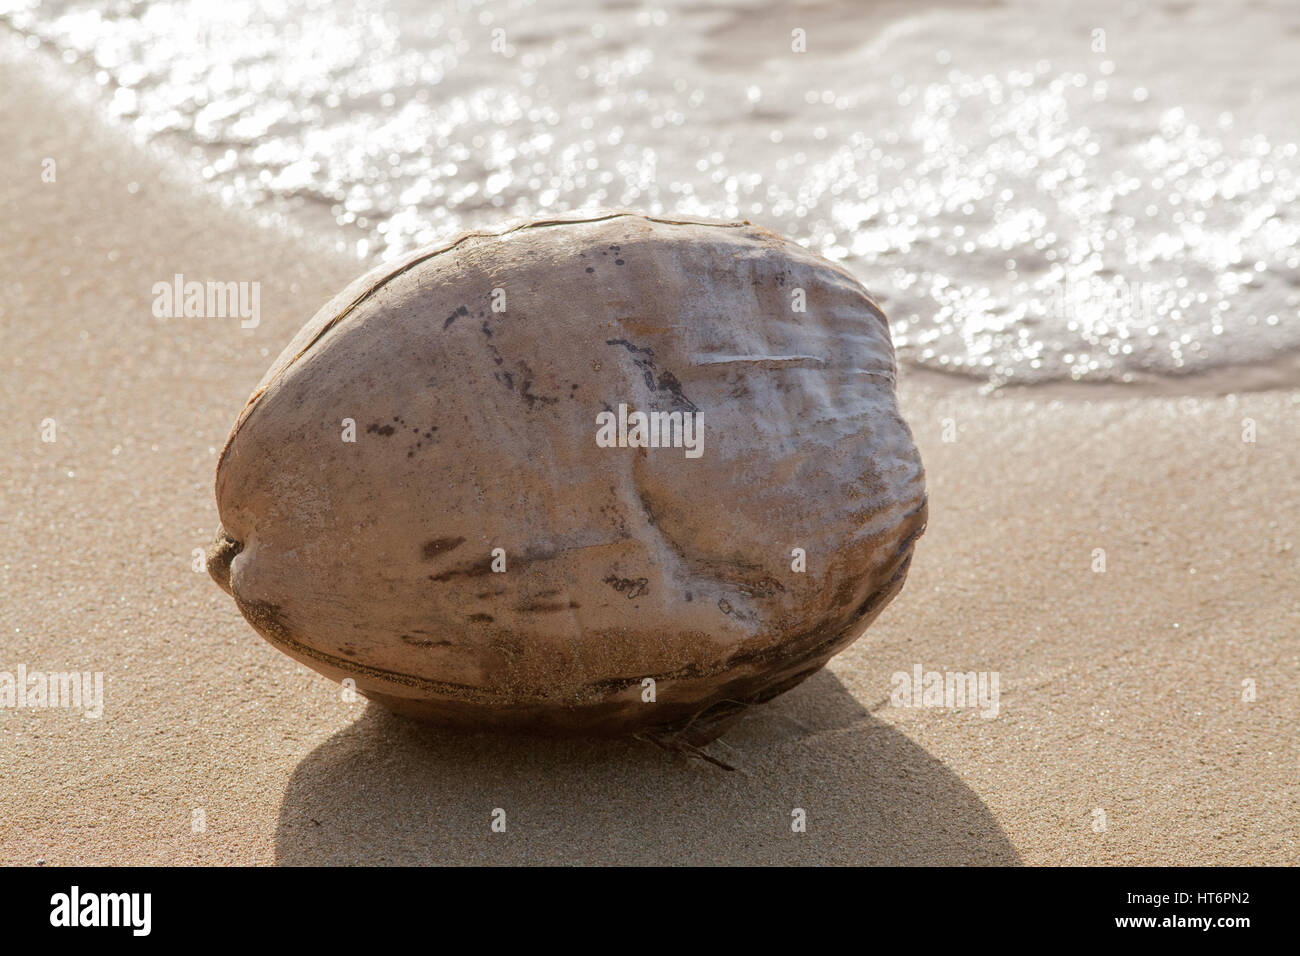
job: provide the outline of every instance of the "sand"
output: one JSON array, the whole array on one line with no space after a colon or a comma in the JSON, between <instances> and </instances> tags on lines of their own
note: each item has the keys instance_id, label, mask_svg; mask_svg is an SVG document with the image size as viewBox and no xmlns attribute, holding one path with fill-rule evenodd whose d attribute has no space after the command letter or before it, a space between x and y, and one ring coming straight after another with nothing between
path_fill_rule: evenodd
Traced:
<instances>
[{"instance_id":1,"label":"sand","mask_svg":"<svg viewBox=\"0 0 1300 956\"><path fill-rule=\"evenodd\" d=\"M6 144L0 248L0 399L6 412L0 439L3 632L0 669L102 671L105 705L98 721L70 709L0 709L0 861L7 864L628 863L1286 864L1298 862L1300 661L1300 391L1188 396L1074 389L990 397L905 374L901 397L928 469L932 516L905 589L864 637L803 686L747 716L710 751L739 768L734 774L639 743L525 740L439 734L358 701L261 641L192 558L217 529L211 481L217 453L249 390L297 327L361 268L356 262L258 226L171 178L164 166L13 62L0 61L0 140ZM234 319L154 319L151 286L174 276L261 282L262 323L244 331ZM926 669L998 672L1000 711L891 706L891 674ZM41 182L43 158L57 159L57 182ZM56 442L40 441L44 419L56 419ZM794 809L806 811L807 832L791 832ZM494 809L505 810L506 832L491 830ZM1255 421L1255 442L1242 441L1243 419ZM1093 571L1096 548L1105 549L1106 571Z\"/></svg>"}]
</instances>

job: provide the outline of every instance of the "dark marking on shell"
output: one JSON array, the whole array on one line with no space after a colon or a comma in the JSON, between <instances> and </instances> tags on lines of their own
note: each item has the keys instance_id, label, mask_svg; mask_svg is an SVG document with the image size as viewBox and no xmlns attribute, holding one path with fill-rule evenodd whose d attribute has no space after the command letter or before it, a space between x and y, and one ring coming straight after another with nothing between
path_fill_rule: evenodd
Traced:
<instances>
[{"instance_id":1,"label":"dark marking on shell","mask_svg":"<svg viewBox=\"0 0 1300 956\"><path fill-rule=\"evenodd\" d=\"M670 410L696 412L699 408L685 396L680 382L671 371L659 371L654 361L654 353L652 349L637 346L625 339L608 339L606 345L621 345L627 349L632 356L634 362L642 371L646 387L652 391L671 394L673 401ZM638 358L638 353L647 357Z\"/></svg>"},{"instance_id":2,"label":"dark marking on shell","mask_svg":"<svg viewBox=\"0 0 1300 956\"><path fill-rule=\"evenodd\" d=\"M521 391L522 396L527 402L531 411L539 401L545 404L556 404L559 399L533 394L530 390L534 380L534 372L526 362L519 362L519 367L524 376Z\"/></svg>"},{"instance_id":3,"label":"dark marking on shell","mask_svg":"<svg viewBox=\"0 0 1300 956\"><path fill-rule=\"evenodd\" d=\"M610 585L617 591L621 593L626 592L625 596L630 600L648 592L648 579L643 577L635 579L621 578L612 574L601 580L602 582Z\"/></svg>"},{"instance_id":4,"label":"dark marking on shell","mask_svg":"<svg viewBox=\"0 0 1300 956\"><path fill-rule=\"evenodd\" d=\"M634 354L641 353L653 358L654 354L653 349L638 347L625 339L610 339L605 341L607 345L622 345L630 352Z\"/></svg>"},{"instance_id":5,"label":"dark marking on shell","mask_svg":"<svg viewBox=\"0 0 1300 956\"><path fill-rule=\"evenodd\" d=\"M430 647L451 646L452 642L446 639L440 640L434 640L422 638L416 638L409 634L400 634L400 639L404 642L413 646L422 647Z\"/></svg>"},{"instance_id":6,"label":"dark marking on shell","mask_svg":"<svg viewBox=\"0 0 1300 956\"><path fill-rule=\"evenodd\" d=\"M442 582L458 577L478 577L493 573L491 565L492 558L484 558L482 561L471 566L454 569L435 575L427 576L431 580ZM538 551L511 556L509 560L509 568L515 570L526 567L536 562L551 560L559 556L561 552L553 551ZM501 595L504 590L498 590L490 594ZM488 596L489 592L485 592L478 597Z\"/></svg>"},{"instance_id":7,"label":"dark marking on shell","mask_svg":"<svg viewBox=\"0 0 1300 956\"><path fill-rule=\"evenodd\" d=\"M581 604L571 601L567 603L561 602L534 602L519 606L515 610L521 613L546 613L557 612L580 608Z\"/></svg>"},{"instance_id":8,"label":"dark marking on shell","mask_svg":"<svg viewBox=\"0 0 1300 956\"><path fill-rule=\"evenodd\" d=\"M467 307L463 305L447 317L444 324L444 330L448 329L458 317L467 316L469 313Z\"/></svg>"},{"instance_id":9,"label":"dark marking on shell","mask_svg":"<svg viewBox=\"0 0 1300 956\"><path fill-rule=\"evenodd\" d=\"M432 560L441 555L454 549L464 543L466 539L462 537L448 537L428 540L423 546L422 552L425 560Z\"/></svg>"},{"instance_id":10,"label":"dark marking on shell","mask_svg":"<svg viewBox=\"0 0 1300 956\"><path fill-rule=\"evenodd\" d=\"M715 579L751 596L771 596L778 592L785 592L785 587L781 582L772 576L762 573L761 566L736 563L732 565L734 572L726 566L713 565L713 575Z\"/></svg>"}]
</instances>

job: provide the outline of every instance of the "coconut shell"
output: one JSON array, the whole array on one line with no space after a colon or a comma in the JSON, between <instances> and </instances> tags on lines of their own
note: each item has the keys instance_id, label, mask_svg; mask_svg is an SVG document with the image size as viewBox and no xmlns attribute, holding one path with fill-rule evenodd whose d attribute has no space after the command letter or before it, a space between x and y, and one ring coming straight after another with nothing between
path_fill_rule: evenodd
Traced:
<instances>
[{"instance_id":1,"label":"coconut shell","mask_svg":"<svg viewBox=\"0 0 1300 956\"><path fill-rule=\"evenodd\" d=\"M278 357L239 416L218 462L216 492L222 529L209 552L209 570L261 636L292 657L393 710L459 727L601 734L657 731L697 743L715 736L737 712L800 683L858 636L900 589L927 516L922 464L895 401L895 361L886 319L863 287L845 270L749 222L713 223L614 213L585 219L537 221L496 233L470 233L368 272L322 308ZM696 413L704 442L698 458L679 447L600 447L597 415L628 411Z\"/></svg>"}]
</instances>

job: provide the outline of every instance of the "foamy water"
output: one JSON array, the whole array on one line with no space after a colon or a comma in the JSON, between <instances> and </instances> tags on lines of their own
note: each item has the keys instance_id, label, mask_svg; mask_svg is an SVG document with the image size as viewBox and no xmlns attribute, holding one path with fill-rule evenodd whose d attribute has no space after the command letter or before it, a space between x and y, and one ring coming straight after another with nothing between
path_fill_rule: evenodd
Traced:
<instances>
[{"instance_id":1,"label":"foamy water","mask_svg":"<svg viewBox=\"0 0 1300 956\"><path fill-rule=\"evenodd\" d=\"M1003 384L1069 380L1118 381L1271 361L1300 349L1300 220L1295 116L1300 115L1300 3L874 3L693 3L461 2L437 7L401 0L355 6L322 2L0 2L0 22L100 85L107 112L149 141L166 145L229 201L301 221L373 261L458 231L520 217L609 206L757 221L848 265L883 302L902 362Z\"/></svg>"}]
</instances>

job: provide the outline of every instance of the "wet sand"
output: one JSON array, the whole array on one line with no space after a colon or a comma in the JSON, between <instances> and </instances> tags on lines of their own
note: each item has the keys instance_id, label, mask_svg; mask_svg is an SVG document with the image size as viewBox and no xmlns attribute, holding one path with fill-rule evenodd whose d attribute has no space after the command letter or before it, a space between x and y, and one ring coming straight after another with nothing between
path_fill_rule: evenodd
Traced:
<instances>
[{"instance_id":1,"label":"wet sand","mask_svg":"<svg viewBox=\"0 0 1300 956\"><path fill-rule=\"evenodd\" d=\"M257 227L165 174L163 166L10 62L0 61L0 140L6 144L0 248L4 428L0 433L3 628L0 669L103 671L106 685L103 717L49 709L0 710L0 861L7 864L282 863L767 863L1290 864L1298 862L1300 670L1300 392L1255 390L1235 397L1022 392L993 398L904 376L902 399L929 472L931 523L903 592L862 639L809 682L750 715L711 748L735 774L638 743L522 740L442 735L358 702L261 641L193 559L217 528L211 481L218 451L251 387L299 325L361 269L355 262ZM151 286L174 276L261 283L261 324L243 331L235 319L154 319ZM891 674L923 669L998 672L999 714L891 706ZM792 809L807 811L807 833L791 832ZM41 182L45 157L57 160L57 182ZM506 810L507 832L491 832L493 809ZM57 421L56 442L40 441L44 419ZM1254 420L1256 441L1242 441L1243 419ZM1106 571L1092 571L1096 548L1105 549Z\"/></svg>"}]
</instances>

